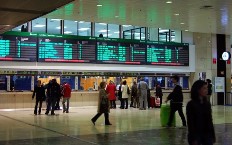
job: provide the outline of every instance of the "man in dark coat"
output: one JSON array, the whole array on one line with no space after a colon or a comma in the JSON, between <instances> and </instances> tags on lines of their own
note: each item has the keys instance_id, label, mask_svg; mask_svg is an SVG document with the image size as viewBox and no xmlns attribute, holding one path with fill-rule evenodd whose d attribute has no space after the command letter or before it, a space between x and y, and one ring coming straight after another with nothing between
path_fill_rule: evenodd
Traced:
<instances>
[{"instance_id":1,"label":"man in dark coat","mask_svg":"<svg viewBox=\"0 0 232 145\"><path fill-rule=\"evenodd\" d=\"M169 119L167 126L170 127L172 123L174 116L174 115L177 110L181 118L183 126L186 127L186 121L185 116L184 116L182 107L183 103L183 97L182 88L179 84L178 86L179 78L178 76L172 76L172 82L173 82L175 86L173 90L169 95L166 101L165 100L166 104L169 100L171 101L170 104L170 109L171 107Z\"/></svg>"},{"instance_id":2,"label":"man in dark coat","mask_svg":"<svg viewBox=\"0 0 232 145\"><path fill-rule=\"evenodd\" d=\"M54 110L55 110L55 106L57 99L61 97L61 93L60 86L57 82L56 79L53 79L47 86L47 109L45 114L48 115L50 110L52 104L52 106L51 115L55 115Z\"/></svg>"}]
</instances>

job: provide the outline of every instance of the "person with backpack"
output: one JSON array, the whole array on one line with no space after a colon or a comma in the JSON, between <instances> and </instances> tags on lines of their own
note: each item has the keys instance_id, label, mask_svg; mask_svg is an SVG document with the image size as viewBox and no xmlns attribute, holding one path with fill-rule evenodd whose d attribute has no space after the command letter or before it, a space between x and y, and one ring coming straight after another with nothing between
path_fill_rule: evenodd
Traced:
<instances>
[{"instance_id":1,"label":"person with backpack","mask_svg":"<svg viewBox=\"0 0 232 145\"><path fill-rule=\"evenodd\" d=\"M66 82L65 82L63 86L62 95L63 93L63 102L62 100L63 108L63 113L66 113L64 112L69 113L69 103L71 96L71 92L72 90L70 85ZM65 103L67 102L67 108L65 104Z\"/></svg>"}]
</instances>

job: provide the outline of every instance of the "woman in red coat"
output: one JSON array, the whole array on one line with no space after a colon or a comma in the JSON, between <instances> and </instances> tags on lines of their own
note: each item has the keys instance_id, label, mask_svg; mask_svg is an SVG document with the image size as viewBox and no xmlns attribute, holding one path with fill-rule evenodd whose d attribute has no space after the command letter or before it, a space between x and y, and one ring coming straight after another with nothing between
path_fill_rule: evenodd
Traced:
<instances>
[{"instance_id":1,"label":"woman in red coat","mask_svg":"<svg viewBox=\"0 0 232 145\"><path fill-rule=\"evenodd\" d=\"M116 94L115 96L116 90L116 86L111 80L107 86L106 91L109 95L110 104L110 108L116 109L116 102L115 104L116 98Z\"/></svg>"}]
</instances>

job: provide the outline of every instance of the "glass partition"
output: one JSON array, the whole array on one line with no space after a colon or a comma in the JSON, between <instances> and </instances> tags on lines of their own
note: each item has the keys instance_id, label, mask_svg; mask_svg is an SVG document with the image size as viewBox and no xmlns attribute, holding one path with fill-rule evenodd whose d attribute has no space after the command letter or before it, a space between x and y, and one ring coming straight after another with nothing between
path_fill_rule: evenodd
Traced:
<instances>
[{"instance_id":1,"label":"glass partition","mask_svg":"<svg viewBox=\"0 0 232 145\"><path fill-rule=\"evenodd\" d=\"M46 18L38 18L33 20L32 21L32 32L34 32L45 33L46 31Z\"/></svg>"}]
</instances>

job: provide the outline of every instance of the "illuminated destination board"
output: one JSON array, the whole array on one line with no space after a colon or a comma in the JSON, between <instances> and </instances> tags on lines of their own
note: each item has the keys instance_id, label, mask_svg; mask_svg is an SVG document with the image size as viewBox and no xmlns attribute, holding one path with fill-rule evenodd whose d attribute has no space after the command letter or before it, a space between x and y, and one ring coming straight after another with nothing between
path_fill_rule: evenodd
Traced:
<instances>
[{"instance_id":1,"label":"illuminated destination board","mask_svg":"<svg viewBox=\"0 0 232 145\"><path fill-rule=\"evenodd\" d=\"M62 37L62 35L39 35L38 40L38 46L39 52L38 57L38 61L45 62L67 62L84 63L88 63L95 62L95 43L96 43L94 38L92 39L83 38L77 39L71 39L67 37Z\"/></svg>"},{"instance_id":2,"label":"illuminated destination board","mask_svg":"<svg viewBox=\"0 0 232 145\"><path fill-rule=\"evenodd\" d=\"M149 44L148 42L147 47L147 64L152 65L161 65L180 66L188 66L189 64L189 48L188 44L177 44L173 45L169 44Z\"/></svg>"},{"instance_id":3,"label":"illuminated destination board","mask_svg":"<svg viewBox=\"0 0 232 145\"><path fill-rule=\"evenodd\" d=\"M134 43L119 41L112 41L112 38L111 41L104 40L100 41L97 41L97 62L99 63L103 63L122 64L145 64L146 62L146 44L140 43Z\"/></svg>"},{"instance_id":4,"label":"illuminated destination board","mask_svg":"<svg viewBox=\"0 0 232 145\"><path fill-rule=\"evenodd\" d=\"M5 61L36 61L37 49L37 34L29 33L23 33L20 35L13 35L13 32L12 35L1 35L0 38L0 60Z\"/></svg>"}]
</instances>

